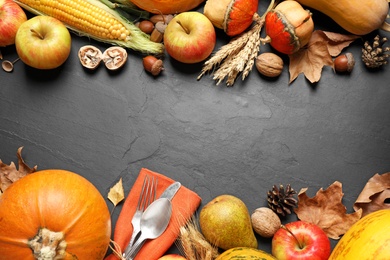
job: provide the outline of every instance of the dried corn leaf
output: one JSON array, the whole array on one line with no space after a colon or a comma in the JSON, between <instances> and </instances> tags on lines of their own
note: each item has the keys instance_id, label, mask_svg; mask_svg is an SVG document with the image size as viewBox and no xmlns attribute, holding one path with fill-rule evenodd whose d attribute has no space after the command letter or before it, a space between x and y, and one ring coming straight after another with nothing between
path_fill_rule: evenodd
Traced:
<instances>
[{"instance_id":1,"label":"dried corn leaf","mask_svg":"<svg viewBox=\"0 0 390 260\"><path fill-rule=\"evenodd\" d=\"M12 162L8 165L4 163L3 163L0 158L0 194L1 194L14 182L15 182L26 175L35 172L37 169L37 165L32 168L31 168L27 165L23 159L21 154L23 147L19 147L17 151L18 163L19 168L17 169L16 165Z\"/></svg>"},{"instance_id":2,"label":"dried corn leaf","mask_svg":"<svg viewBox=\"0 0 390 260\"><path fill-rule=\"evenodd\" d=\"M110 190L108 194L108 199L116 206L125 198L124 193L124 191L122 179L121 177L120 179L114 186L110 188Z\"/></svg>"},{"instance_id":3,"label":"dried corn leaf","mask_svg":"<svg viewBox=\"0 0 390 260\"><path fill-rule=\"evenodd\" d=\"M333 239L338 239L357 221L361 218L362 210L349 214L346 213L346 208L342 203L343 192L342 191L342 185L340 182L336 181L325 190L321 188L314 197L310 198L306 195L307 188L301 189L298 195L298 207L294 210L300 220L310 222L315 224L322 228L328 236Z\"/></svg>"},{"instance_id":4,"label":"dried corn leaf","mask_svg":"<svg viewBox=\"0 0 390 260\"><path fill-rule=\"evenodd\" d=\"M370 178L361 192L358 197L354 204L355 211L362 209L362 217L372 212L382 209L390 209L390 172L381 175L377 174Z\"/></svg>"}]
</instances>

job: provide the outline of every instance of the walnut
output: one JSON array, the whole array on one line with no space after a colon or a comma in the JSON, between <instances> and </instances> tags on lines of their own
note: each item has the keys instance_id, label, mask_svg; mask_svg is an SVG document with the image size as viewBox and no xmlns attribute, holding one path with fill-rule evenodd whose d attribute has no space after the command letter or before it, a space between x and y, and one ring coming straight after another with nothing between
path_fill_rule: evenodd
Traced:
<instances>
[{"instance_id":1,"label":"walnut","mask_svg":"<svg viewBox=\"0 0 390 260\"><path fill-rule=\"evenodd\" d=\"M255 232L261 236L267 238L268 238L272 237L275 233L281 226L281 222L279 217L272 209L265 207L262 207L258 208L253 212L251 216L252 226Z\"/></svg>"},{"instance_id":2,"label":"walnut","mask_svg":"<svg viewBox=\"0 0 390 260\"><path fill-rule=\"evenodd\" d=\"M282 72L284 64L282 58L281 58L277 55L273 53L262 53L257 57L256 62L256 67L259 72L263 75L269 77L275 77L279 76Z\"/></svg>"}]
</instances>

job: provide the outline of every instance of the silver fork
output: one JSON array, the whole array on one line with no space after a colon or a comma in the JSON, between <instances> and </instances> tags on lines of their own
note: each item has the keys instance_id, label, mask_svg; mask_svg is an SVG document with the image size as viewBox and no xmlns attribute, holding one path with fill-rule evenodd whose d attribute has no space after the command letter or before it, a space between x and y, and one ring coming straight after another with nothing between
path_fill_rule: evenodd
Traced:
<instances>
[{"instance_id":1,"label":"silver fork","mask_svg":"<svg viewBox=\"0 0 390 260\"><path fill-rule=\"evenodd\" d=\"M138 200L136 211L131 221L133 227L133 231L132 236L128 245L127 246L123 255L124 256L128 255L134 243L137 236L140 232L140 222L142 215L144 211L149 205L149 204L155 200L156 196L157 184L157 180L154 176L150 177L149 175L146 175L144 179L143 184L141 191L140 196Z\"/></svg>"}]
</instances>

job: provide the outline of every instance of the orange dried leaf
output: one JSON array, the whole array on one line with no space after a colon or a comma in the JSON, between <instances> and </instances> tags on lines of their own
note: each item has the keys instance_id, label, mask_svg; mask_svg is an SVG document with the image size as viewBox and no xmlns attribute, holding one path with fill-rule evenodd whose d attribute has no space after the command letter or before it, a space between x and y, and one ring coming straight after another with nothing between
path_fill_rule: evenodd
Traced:
<instances>
[{"instance_id":1,"label":"orange dried leaf","mask_svg":"<svg viewBox=\"0 0 390 260\"><path fill-rule=\"evenodd\" d=\"M115 206L121 202L125 197L124 196L124 191L122 179L121 177L120 179L114 186L110 188L110 190L108 194L108 198L114 205Z\"/></svg>"},{"instance_id":2,"label":"orange dried leaf","mask_svg":"<svg viewBox=\"0 0 390 260\"><path fill-rule=\"evenodd\" d=\"M12 162L8 165L4 163L3 163L0 158L0 194L4 192L13 182L15 182L26 175L34 172L37 170L37 166L30 168L24 161L21 154L23 147L19 147L21 148L18 148L17 153L19 169L17 169L15 164Z\"/></svg>"},{"instance_id":3,"label":"orange dried leaf","mask_svg":"<svg viewBox=\"0 0 390 260\"><path fill-rule=\"evenodd\" d=\"M322 228L328 236L333 239L338 239L357 221L361 218L362 211L360 210L350 214L346 214L346 208L342 203L342 198L344 194L342 191L342 185L340 182L336 181L325 190L321 188L313 198L309 198L306 193L307 188L301 190L298 195L298 207L294 210L300 220L310 222L315 224Z\"/></svg>"},{"instance_id":4,"label":"orange dried leaf","mask_svg":"<svg viewBox=\"0 0 390 260\"><path fill-rule=\"evenodd\" d=\"M361 209L363 212L363 216L375 211L382 209L390 209L390 172L381 175L377 174L370 178L361 192L358 197L354 204L354 208L356 211Z\"/></svg>"}]
</instances>

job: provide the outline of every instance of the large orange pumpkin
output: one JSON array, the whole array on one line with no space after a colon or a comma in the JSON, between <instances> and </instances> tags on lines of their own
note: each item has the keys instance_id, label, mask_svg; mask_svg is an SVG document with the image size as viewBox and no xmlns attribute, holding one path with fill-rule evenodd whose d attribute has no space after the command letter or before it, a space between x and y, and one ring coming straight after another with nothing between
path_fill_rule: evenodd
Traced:
<instances>
[{"instance_id":1,"label":"large orange pumpkin","mask_svg":"<svg viewBox=\"0 0 390 260\"><path fill-rule=\"evenodd\" d=\"M187 11L191 10L198 6L203 2L206 0L129 0L141 9L145 10L151 13L160 14L176 14Z\"/></svg>"},{"instance_id":2,"label":"large orange pumpkin","mask_svg":"<svg viewBox=\"0 0 390 260\"><path fill-rule=\"evenodd\" d=\"M77 259L100 260L104 258L110 241L111 227L110 213L104 199L94 185L79 175L65 170L42 170L28 175L13 183L3 194L0 198L0 260L61 259ZM44 258L44 252L52 254L51 258Z\"/></svg>"}]
</instances>

